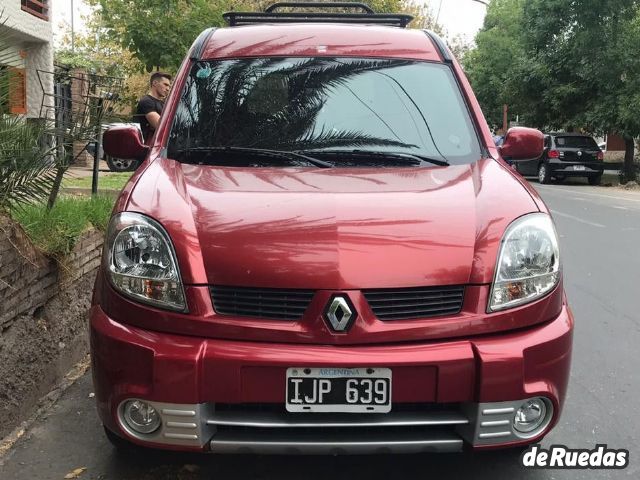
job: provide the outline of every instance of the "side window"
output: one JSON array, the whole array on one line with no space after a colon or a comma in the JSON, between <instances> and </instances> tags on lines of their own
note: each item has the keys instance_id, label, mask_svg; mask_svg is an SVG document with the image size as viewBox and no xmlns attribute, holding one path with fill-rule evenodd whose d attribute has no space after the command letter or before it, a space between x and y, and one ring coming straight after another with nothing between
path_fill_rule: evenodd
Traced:
<instances>
[{"instance_id":1,"label":"side window","mask_svg":"<svg viewBox=\"0 0 640 480\"><path fill-rule=\"evenodd\" d=\"M551 137L549 136L545 136L544 145L545 148L550 148L551 146Z\"/></svg>"}]
</instances>

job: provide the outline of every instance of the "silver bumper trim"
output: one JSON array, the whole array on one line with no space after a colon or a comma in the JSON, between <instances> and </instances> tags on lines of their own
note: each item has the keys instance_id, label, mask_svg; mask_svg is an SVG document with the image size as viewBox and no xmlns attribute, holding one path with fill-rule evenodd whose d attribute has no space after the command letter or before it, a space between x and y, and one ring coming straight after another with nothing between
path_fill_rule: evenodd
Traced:
<instances>
[{"instance_id":1,"label":"silver bumper trim","mask_svg":"<svg viewBox=\"0 0 640 480\"><path fill-rule=\"evenodd\" d=\"M526 436L514 430L513 421L516 409L527 399L515 401L459 404L460 410L437 410L393 411L385 414L301 413L246 409L239 405L237 410L224 408L217 412L215 403L189 404L182 405L148 401L162 416L162 424L158 430L150 434L138 434L128 427L122 418L123 401L119 408L118 422L127 435L152 444L195 447L217 453L314 454L420 453L425 452L451 452L461 450L465 442L474 446L495 445L530 439L546 430L553 415L552 403L547 399L548 417L538 431Z\"/></svg>"},{"instance_id":2,"label":"silver bumper trim","mask_svg":"<svg viewBox=\"0 0 640 480\"><path fill-rule=\"evenodd\" d=\"M414 427L429 426L462 425L468 424L469 420L459 412L453 412L407 413L403 412L383 414L368 414L364 416L359 415L355 417L350 414L322 414L321 416L311 417L307 415L302 419L294 414L281 414L265 412L242 412L222 411L213 413L212 417L207 420L207 425L260 428L345 428L388 427Z\"/></svg>"},{"instance_id":3,"label":"silver bumper trim","mask_svg":"<svg viewBox=\"0 0 640 480\"><path fill-rule=\"evenodd\" d=\"M337 435L326 434L322 436L315 435L311 438L303 436L289 436L279 435L275 432L270 432L266 434L221 432L214 436L209 445L212 453L293 454L308 454L317 455L389 453L455 452L461 451L464 443L460 437L452 433L443 432L439 434L419 434L415 433L390 436L365 434L356 436L343 434Z\"/></svg>"},{"instance_id":4,"label":"silver bumper trim","mask_svg":"<svg viewBox=\"0 0 640 480\"><path fill-rule=\"evenodd\" d=\"M553 414L553 407L547 399L548 415L541 429L529 435L524 435L514 430L513 423L516 411L527 399L513 401L484 403L476 403L463 405L463 410L469 420L469 424L458 427L458 431L465 441L475 446L486 446L501 443L523 441L538 435L547 429Z\"/></svg>"}]
</instances>

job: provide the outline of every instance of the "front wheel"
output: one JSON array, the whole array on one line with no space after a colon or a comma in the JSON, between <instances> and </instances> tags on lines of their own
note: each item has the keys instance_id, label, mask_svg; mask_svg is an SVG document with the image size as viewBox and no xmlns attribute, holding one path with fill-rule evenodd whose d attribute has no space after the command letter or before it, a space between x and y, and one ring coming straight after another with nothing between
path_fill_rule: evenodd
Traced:
<instances>
[{"instance_id":1,"label":"front wheel","mask_svg":"<svg viewBox=\"0 0 640 480\"><path fill-rule=\"evenodd\" d=\"M547 184L550 183L551 177L547 166L545 163L541 163L539 167L538 173L538 177L539 183L543 184Z\"/></svg>"},{"instance_id":2,"label":"front wheel","mask_svg":"<svg viewBox=\"0 0 640 480\"><path fill-rule=\"evenodd\" d=\"M106 160L109 170L113 172L123 172L132 171L136 169L139 164L138 160L128 159L123 159L107 156Z\"/></svg>"},{"instance_id":3,"label":"front wheel","mask_svg":"<svg viewBox=\"0 0 640 480\"><path fill-rule=\"evenodd\" d=\"M602 177L602 175L597 175L595 176L589 176L588 179L588 183L591 185L595 186L600 185Z\"/></svg>"}]
</instances>

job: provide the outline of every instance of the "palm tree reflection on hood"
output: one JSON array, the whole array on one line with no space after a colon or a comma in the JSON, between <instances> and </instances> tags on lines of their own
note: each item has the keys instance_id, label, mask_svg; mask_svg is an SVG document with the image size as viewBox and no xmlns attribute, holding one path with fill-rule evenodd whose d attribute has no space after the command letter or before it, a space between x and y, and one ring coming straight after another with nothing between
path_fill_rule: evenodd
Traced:
<instances>
[{"instance_id":1,"label":"palm tree reflection on hood","mask_svg":"<svg viewBox=\"0 0 640 480\"><path fill-rule=\"evenodd\" d=\"M171 134L170 153L191 148L237 146L289 151L331 148L358 148L366 146L412 147L416 146L398 140L377 137L356 129L337 129L330 125L322 125L319 116L331 94L343 85L354 95L357 95L346 85L352 78L367 72L407 65L410 61L387 59L338 59L322 58L262 58L199 62L195 64L183 90Z\"/></svg>"}]
</instances>

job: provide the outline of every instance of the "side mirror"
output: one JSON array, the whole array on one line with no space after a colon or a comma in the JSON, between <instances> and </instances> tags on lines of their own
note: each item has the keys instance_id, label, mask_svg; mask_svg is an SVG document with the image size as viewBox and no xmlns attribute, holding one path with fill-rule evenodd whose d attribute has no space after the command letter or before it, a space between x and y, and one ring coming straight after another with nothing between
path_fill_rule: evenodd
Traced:
<instances>
[{"instance_id":1,"label":"side mirror","mask_svg":"<svg viewBox=\"0 0 640 480\"><path fill-rule=\"evenodd\" d=\"M515 127L508 130L503 143L498 149L501 155L505 160L514 161L519 161L532 160L538 158L542 155L544 148L544 135L539 130L530 128L520 127Z\"/></svg>"},{"instance_id":2,"label":"side mirror","mask_svg":"<svg viewBox=\"0 0 640 480\"><path fill-rule=\"evenodd\" d=\"M103 148L107 155L115 158L137 160L143 160L149 151L149 147L143 143L141 133L136 127L128 126L115 126L105 131L103 135Z\"/></svg>"}]
</instances>

